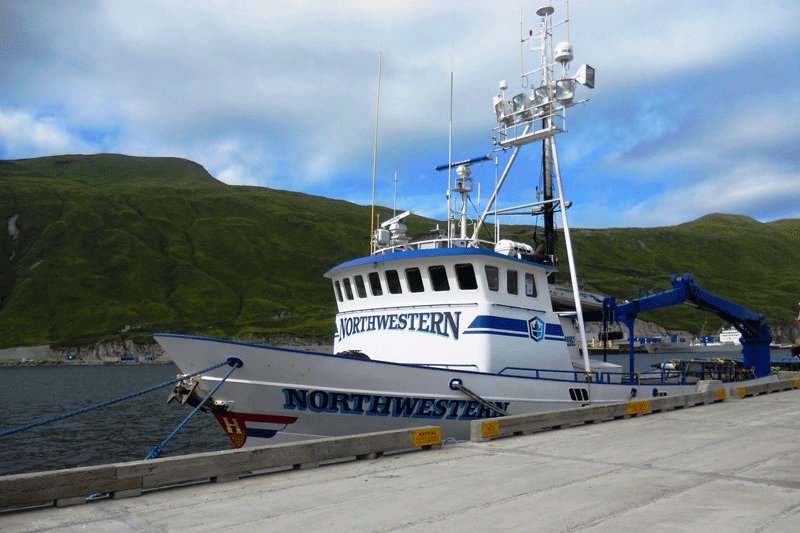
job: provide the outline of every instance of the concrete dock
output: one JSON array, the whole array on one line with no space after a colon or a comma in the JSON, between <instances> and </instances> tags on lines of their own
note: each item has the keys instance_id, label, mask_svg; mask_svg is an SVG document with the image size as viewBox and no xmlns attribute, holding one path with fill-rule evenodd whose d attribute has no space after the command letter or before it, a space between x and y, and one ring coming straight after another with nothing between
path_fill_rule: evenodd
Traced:
<instances>
[{"instance_id":1,"label":"concrete dock","mask_svg":"<svg viewBox=\"0 0 800 533\"><path fill-rule=\"evenodd\" d=\"M47 508L0 515L1 531L300 531L313 529L328 531L567 531L582 530L613 531L797 531L800 527L800 388L790 391L611 421L500 439L489 442L444 443L443 448L388 455L377 458L255 476L224 483L210 483L146 493L136 498L98 501L66 508Z\"/></svg>"}]
</instances>

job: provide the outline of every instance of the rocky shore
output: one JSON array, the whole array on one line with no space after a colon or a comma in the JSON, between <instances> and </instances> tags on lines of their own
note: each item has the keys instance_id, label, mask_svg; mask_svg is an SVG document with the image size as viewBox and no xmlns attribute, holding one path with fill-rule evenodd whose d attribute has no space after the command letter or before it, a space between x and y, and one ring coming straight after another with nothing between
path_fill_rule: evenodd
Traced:
<instances>
[{"instance_id":1,"label":"rocky shore","mask_svg":"<svg viewBox=\"0 0 800 533\"><path fill-rule=\"evenodd\" d=\"M157 343L147 344L134 343L128 340L121 340L94 344L87 346L56 348L45 345L30 346L0 349L0 365L35 365L58 364L109 364L132 363L170 363L169 359Z\"/></svg>"},{"instance_id":2,"label":"rocky shore","mask_svg":"<svg viewBox=\"0 0 800 533\"><path fill-rule=\"evenodd\" d=\"M126 340L118 340L83 346L54 348L48 345L41 345L0 349L0 366L74 364L164 364L172 361L156 342L144 344ZM302 348L327 353L332 353L332 346L316 344L308 340L293 337L283 338L255 338L237 339L245 342Z\"/></svg>"}]
</instances>

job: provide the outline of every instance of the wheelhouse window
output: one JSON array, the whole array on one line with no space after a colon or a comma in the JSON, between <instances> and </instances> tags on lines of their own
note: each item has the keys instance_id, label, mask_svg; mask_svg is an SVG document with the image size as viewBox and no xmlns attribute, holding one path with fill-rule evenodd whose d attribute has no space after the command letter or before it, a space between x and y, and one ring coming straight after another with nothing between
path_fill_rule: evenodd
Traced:
<instances>
[{"instance_id":1,"label":"wheelhouse window","mask_svg":"<svg viewBox=\"0 0 800 533\"><path fill-rule=\"evenodd\" d=\"M537 292L533 274L529 273L525 273L525 292L526 296L531 297L537 297Z\"/></svg>"},{"instance_id":2,"label":"wheelhouse window","mask_svg":"<svg viewBox=\"0 0 800 533\"><path fill-rule=\"evenodd\" d=\"M353 300L354 298L351 283L349 278L344 278L343 282L346 296L348 300Z\"/></svg>"},{"instance_id":3,"label":"wheelhouse window","mask_svg":"<svg viewBox=\"0 0 800 533\"><path fill-rule=\"evenodd\" d=\"M455 267L458 284L460 289L465 290L473 290L477 289L477 283L474 269L472 264L456 264Z\"/></svg>"},{"instance_id":4,"label":"wheelhouse window","mask_svg":"<svg viewBox=\"0 0 800 533\"><path fill-rule=\"evenodd\" d=\"M388 289L391 294L400 294L402 291L399 275L396 270L387 270L385 274Z\"/></svg>"},{"instance_id":5,"label":"wheelhouse window","mask_svg":"<svg viewBox=\"0 0 800 533\"><path fill-rule=\"evenodd\" d=\"M518 294L518 272L515 270L507 270L507 292L514 295Z\"/></svg>"},{"instance_id":6,"label":"wheelhouse window","mask_svg":"<svg viewBox=\"0 0 800 533\"><path fill-rule=\"evenodd\" d=\"M434 291L449 291L450 289L447 273L445 267L441 265L435 265L428 268L432 287Z\"/></svg>"},{"instance_id":7,"label":"wheelhouse window","mask_svg":"<svg viewBox=\"0 0 800 533\"><path fill-rule=\"evenodd\" d=\"M380 278L377 272L370 272L368 275L370 285L373 296L379 296L383 294L383 292L380 281Z\"/></svg>"},{"instance_id":8,"label":"wheelhouse window","mask_svg":"<svg viewBox=\"0 0 800 533\"><path fill-rule=\"evenodd\" d=\"M421 275L419 268L413 267L405 270L406 274L406 277L410 291L414 293L424 292L424 287Z\"/></svg>"},{"instance_id":9,"label":"wheelhouse window","mask_svg":"<svg viewBox=\"0 0 800 533\"><path fill-rule=\"evenodd\" d=\"M357 293L360 298L366 298L367 296L366 290L363 277L364 276L358 275L354 277Z\"/></svg>"},{"instance_id":10,"label":"wheelhouse window","mask_svg":"<svg viewBox=\"0 0 800 533\"><path fill-rule=\"evenodd\" d=\"M484 268L488 287L490 291L495 291L495 292L499 290L499 271L497 267L493 266L486 265Z\"/></svg>"},{"instance_id":11,"label":"wheelhouse window","mask_svg":"<svg viewBox=\"0 0 800 533\"><path fill-rule=\"evenodd\" d=\"M337 279L334 283L335 290L336 296L339 302L343 302L343 297L340 283Z\"/></svg>"}]
</instances>

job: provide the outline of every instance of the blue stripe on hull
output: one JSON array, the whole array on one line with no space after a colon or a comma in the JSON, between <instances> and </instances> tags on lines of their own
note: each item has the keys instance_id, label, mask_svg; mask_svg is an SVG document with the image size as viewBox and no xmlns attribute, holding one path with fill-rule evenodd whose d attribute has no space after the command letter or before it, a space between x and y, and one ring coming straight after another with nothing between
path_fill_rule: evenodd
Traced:
<instances>
[{"instance_id":1,"label":"blue stripe on hull","mask_svg":"<svg viewBox=\"0 0 800 533\"><path fill-rule=\"evenodd\" d=\"M470 331L466 331L462 334L477 334L488 335L505 336L521 338L529 338L529 335L525 334L512 333L508 332L492 331L483 331L474 330Z\"/></svg>"},{"instance_id":2,"label":"blue stripe on hull","mask_svg":"<svg viewBox=\"0 0 800 533\"><path fill-rule=\"evenodd\" d=\"M488 329L508 331L519 332L523 332L527 334L528 330L528 324L526 320L521 320L495 316L481 315L476 317L468 327L468 329Z\"/></svg>"}]
</instances>

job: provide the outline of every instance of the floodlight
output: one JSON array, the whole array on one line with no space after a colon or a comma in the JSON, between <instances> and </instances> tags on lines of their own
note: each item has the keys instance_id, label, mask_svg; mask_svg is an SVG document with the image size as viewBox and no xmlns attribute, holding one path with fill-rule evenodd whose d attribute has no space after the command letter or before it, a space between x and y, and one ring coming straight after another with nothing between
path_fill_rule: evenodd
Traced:
<instances>
[{"instance_id":1,"label":"floodlight","mask_svg":"<svg viewBox=\"0 0 800 533\"><path fill-rule=\"evenodd\" d=\"M555 82L555 99L564 104L570 104L574 97L575 79L562 79Z\"/></svg>"},{"instance_id":2,"label":"floodlight","mask_svg":"<svg viewBox=\"0 0 800 533\"><path fill-rule=\"evenodd\" d=\"M498 123L505 124L509 124L513 121L513 117L510 116L512 112L510 108L511 106L509 102L504 100L497 94L493 99L493 103Z\"/></svg>"},{"instance_id":3,"label":"floodlight","mask_svg":"<svg viewBox=\"0 0 800 533\"><path fill-rule=\"evenodd\" d=\"M513 111L519 122L520 121L524 121L531 118L531 101L526 93L521 93L513 97L512 104Z\"/></svg>"},{"instance_id":4,"label":"floodlight","mask_svg":"<svg viewBox=\"0 0 800 533\"><path fill-rule=\"evenodd\" d=\"M550 102L551 89L552 88L546 85L543 85L534 89L534 97L535 105L539 106L546 104Z\"/></svg>"},{"instance_id":5,"label":"floodlight","mask_svg":"<svg viewBox=\"0 0 800 533\"><path fill-rule=\"evenodd\" d=\"M579 83L592 90L595 86L595 69L588 65L584 64L580 66L574 79Z\"/></svg>"}]
</instances>

